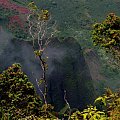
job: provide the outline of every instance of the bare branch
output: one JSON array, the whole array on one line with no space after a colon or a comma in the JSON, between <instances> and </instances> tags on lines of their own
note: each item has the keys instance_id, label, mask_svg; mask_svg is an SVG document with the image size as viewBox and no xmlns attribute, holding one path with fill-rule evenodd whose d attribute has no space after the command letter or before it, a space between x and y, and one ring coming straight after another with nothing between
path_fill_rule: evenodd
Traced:
<instances>
[{"instance_id":1,"label":"bare branch","mask_svg":"<svg viewBox=\"0 0 120 120\"><path fill-rule=\"evenodd\" d=\"M64 90L64 99L66 103L67 104L69 109L71 109L70 105L66 98L66 90Z\"/></svg>"},{"instance_id":2,"label":"bare branch","mask_svg":"<svg viewBox=\"0 0 120 120\"><path fill-rule=\"evenodd\" d=\"M42 95L44 99L45 104L47 104L46 95L47 97L47 83L46 76L47 66L46 62L43 57L43 53L45 49L48 45L52 39L51 39L53 36L55 32L56 31L51 31L54 30L53 28L55 27L56 21L55 24L50 27L48 27L48 23L49 23L51 19L51 15L48 19L48 16L46 16L46 12L44 15L44 11L42 14L37 13L39 12L37 10L36 13L34 11L33 14L29 14L27 17L27 19L29 23L29 32L32 37L33 41L33 45L34 51L36 51L35 47L35 41L39 47L39 49L37 51L37 53L36 53L39 59L42 70L42 74L41 79L43 79L44 91L41 90L39 84L38 84L39 82L36 78L36 82L39 88L39 90ZM37 20L32 20L29 18L35 17L33 16L38 16ZM47 30L51 29L53 29L50 31ZM44 18L45 15L47 18ZM43 16L40 16L41 15Z\"/></svg>"},{"instance_id":3,"label":"bare branch","mask_svg":"<svg viewBox=\"0 0 120 120\"><path fill-rule=\"evenodd\" d=\"M71 112L71 108L69 102L67 100L66 94L66 90L64 90L64 99L67 105L68 105L69 111L69 115L68 120L70 120Z\"/></svg>"},{"instance_id":4,"label":"bare branch","mask_svg":"<svg viewBox=\"0 0 120 120\"><path fill-rule=\"evenodd\" d=\"M30 29L29 27L29 32L33 39L33 48L34 46L34 41L35 39L33 35L31 29L32 31L33 24L34 23L30 21L30 17L31 15L30 13L27 17L28 23L29 21L29 25Z\"/></svg>"}]
</instances>

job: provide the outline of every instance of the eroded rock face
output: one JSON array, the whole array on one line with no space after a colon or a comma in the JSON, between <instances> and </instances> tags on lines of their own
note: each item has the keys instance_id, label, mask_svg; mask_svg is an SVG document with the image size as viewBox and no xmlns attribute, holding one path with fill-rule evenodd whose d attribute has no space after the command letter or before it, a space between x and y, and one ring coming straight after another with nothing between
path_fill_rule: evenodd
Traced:
<instances>
[{"instance_id":1,"label":"eroded rock face","mask_svg":"<svg viewBox=\"0 0 120 120\"><path fill-rule=\"evenodd\" d=\"M61 42L59 40L55 39L51 42L45 52L45 55L48 56L48 65L49 69L47 73L48 89L48 101L55 106L55 109L59 111L65 104L64 95L64 90L66 90L66 97L72 108L79 108L83 109L86 104L90 104L93 101L94 97L94 90L91 77L89 71L88 67L86 63L79 44L72 38L68 38ZM41 75L41 69L39 61L34 55L31 44L28 43L24 41L14 40L9 40L9 44L6 44L0 55L0 72L5 69L12 64L16 62L21 64L24 72L27 74L30 80L35 86L37 90L38 94L39 93L38 88L35 81L36 78L39 79Z\"/></svg>"},{"instance_id":2,"label":"eroded rock face","mask_svg":"<svg viewBox=\"0 0 120 120\"><path fill-rule=\"evenodd\" d=\"M48 76L48 80L49 90L48 92L49 96L49 101L55 105L58 110L62 107L60 103L64 104L65 103L64 98L64 91L65 89L67 93L66 97L72 108L80 108L82 109L86 106L84 105L90 104L93 100L95 96L94 94L94 90L92 81L91 76L89 72L89 70L84 58L80 45L77 43L75 39L71 38L68 38L63 41L64 42L54 41L49 45L47 54L48 52L48 57L50 57L49 51L55 49L56 49L51 56L51 60L50 61L52 65L54 67Z\"/></svg>"}]
</instances>

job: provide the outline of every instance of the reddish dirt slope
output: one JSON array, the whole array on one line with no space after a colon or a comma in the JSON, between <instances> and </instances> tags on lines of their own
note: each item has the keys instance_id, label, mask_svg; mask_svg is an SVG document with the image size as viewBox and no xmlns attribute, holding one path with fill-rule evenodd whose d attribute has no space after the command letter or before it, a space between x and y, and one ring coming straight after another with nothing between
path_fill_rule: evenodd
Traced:
<instances>
[{"instance_id":1,"label":"reddish dirt slope","mask_svg":"<svg viewBox=\"0 0 120 120\"><path fill-rule=\"evenodd\" d=\"M0 0L0 5L1 5L5 8L11 9L12 10L13 9L17 11L22 14L26 14L30 12L29 11L27 8L19 6L16 4L9 1L11 0Z\"/></svg>"},{"instance_id":2,"label":"reddish dirt slope","mask_svg":"<svg viewBox=\"0 0 120 120\"><path fill-rule=\"evenodd\" d=\"M23 19L23 15L21 18L22 13L24 15L29 13L30 11L26 8L18 5L14 3L9 0L0 0L0 6L4 8L2 9L8 9L12 11L12 10L18 12L18 14L17 15L13 15L8 17L9 21L7 26L5 27L8 29L12 32L14 32L19 29L20 30L24 31L25 33L27 31L28 32L25 28L25 23L26 19L24 17ZM0 28L1 30L1 26Z\"/></svg>"}]
</instances>

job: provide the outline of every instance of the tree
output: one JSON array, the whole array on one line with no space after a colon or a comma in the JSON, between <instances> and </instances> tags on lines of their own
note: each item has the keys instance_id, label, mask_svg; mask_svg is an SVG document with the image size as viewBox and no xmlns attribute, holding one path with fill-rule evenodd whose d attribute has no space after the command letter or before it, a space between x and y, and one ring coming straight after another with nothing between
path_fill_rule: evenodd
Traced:
<instances>
[{"instance_id":1,"label":"tree","mask_svg":"<svg viewBox=\"0 0 120 120\"><path fill-rule=\"evenodd\" d=\"M104 50L109 53L112 53L113 57L118 61L120 60L120 17L116 16L114 13L110 13L105 20L101 23L95 23L93 26L92 36L93 42L95 46L99 46L106 49Z\"/></svg>"},{"instance_id":2,"label":"tree","mask_svg":"<svg viewBox=\"0 0 120 120\"><path fill-rule=\"evenodd\" d=\"M78 111L78 110L72 113L73 114L69 117L72 118L69 120L119 120L120 118L120 92L119 90L116 92L111 91L109 88L107 90L106 88L106 93L102 96L98 97L95 101L95 102L94 106L91 105L87 107L87 108L82 111ZM102 109L102 111L101 109L100 111L98 106L103 106Z\"/></svg>"},{"instance_id":3,"label":"tree","mask_svg":"<svg viewBox=\"0 0 120 120\"><path fill-rule=\"evenodd\" d=\"M42 102L40 98L35 92L34 86L28 81L28 77L21 71L21 67L20 64L14 64L6 70L1 73L3 74L0 74L0 118L2 118L2 114L6 115L4 116L8 116L10 115L13 120L16 119L18 119L28 115L35 115L37 116L41 114L41 110L40 109L42 105Z\"/></svg>"},{"instance_id":4,"label":"tree","mask_svg":"<svg viewBox=\"0 0 120 120\"><path fill-rule=\"evenodd\" d=\"M51 16L48 10L41 10L36 6L34 2L32 2L28 4L29 10L30 8L30 13L27 17L27 18L29 25L29 33L32 38L33 45L33 49L36 56L37 57L39 58L40 63L42 70L42 77L38 80L36 79L37 84L39 88L40 93L42 94L43 98L44 101L43 101L46 106L46 109L48 104L47 101L47 86L46 73L48 69L47 60L48 57L46 56L44 56L44 52L49 43L50 43L52 39L54 34L55 34L56 30L55 25L56 27L56 22L52 23L50 23L51 19ZM43 86L44 90L40 89L41 85Z\"/></svg>"},{"instance_id":5,"label":"tree","mask_svg":"<svg viewBox=\"0 0 120 120\"><path fill-rule=\"evenodd\" d=\"M47 86L46 73L48 69L47 60L46 58L49 58L46 56L44 56L44 52L46 48L49 44L53 38L53 37L57 31L56 28L56 22L52 23L50 23L51 19L51 16L48 10L42 9L44 10L41 10L36 6L34 2L32 2L28 4L28 8L29 7L31 12L27 17L27 18L29 25L29 32L32 38L33 44L33 49L36 56L37 57L39 58L40 63L42 70L42 76L39 81L36 79L37 84L39 88L39 90L41 93L43 97L44 102L44 106L47 106L45 107L46 109L49 104L47 102ZM64 90L64 99L66 103L67 107L66 109L69 109L69 118L71 114L71 109L66 97L66 90ZM44 86L44 90L41 90L40 85Z\"/></svg>"},{"instance_id":6,"label":"tree","mask_svg":"<svg viewBox=\"0 0 120 120\"><path fill-rule=\"evenodd\" d=\"M107 114L107 118L110 120L119 120L120 118L120 90L116 91L118 92L114 92L110 89L108 88L107 87L106 92L103 96L98 97L95 101L95 103L99 103L99 106L101 104L103 106L104 110Z\"/></svg>"}]
</instances>

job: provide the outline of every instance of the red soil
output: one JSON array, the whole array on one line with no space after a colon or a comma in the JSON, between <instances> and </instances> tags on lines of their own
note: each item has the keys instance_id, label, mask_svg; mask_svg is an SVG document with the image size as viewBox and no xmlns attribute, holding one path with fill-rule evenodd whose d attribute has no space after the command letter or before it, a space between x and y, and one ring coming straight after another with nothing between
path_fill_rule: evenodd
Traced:
<instances>
[{"instance_id":1,"label":"red soil","mask_svg":"<svg viewBox=\"0 0 120 120\"><path fill-rule=\"evenodd\" d=\"M19 6L14 3L13 3L8 0L0 0L0 5L1 5L5 8L12 9L10 10L15 10L20 13L22 14L26 14L30 12L29 11L27 8Z\"/></svg>"},{"instance_id":2,"label":"red soil","mask_svg":"<svg viewBox=\"0 0 120 120\"><path fill-rule=\"evenodd\" d=\"M10 23L9 21L9 25L11 25L16 23L21 27L19 28L24 28L24 23L23 22L18 15L14 15L14 16L9 17Z\"/></svg>"},{"instance_id":3,"label":"red soil","mask_svg":"<svg viewBox=\"0 0 120 120\"><path fill-rule=\"evenodd\" d=\"M20 28L18 29L22 29L24 32L28 32L25 27L25 21L27 20L23 20L20 16L22 15L20 14L25 14L23 15L30 13L29 9L26 8L18 5L14 3L13 3L9 0L0 0L0 6L1 6L6 9L13 10L18 12L18 15L14 15L9 17L9 22L7 28L11 30L11 31L15 31L13 30ZM0 28L1 30L1 26Z\"/></svg>"}]
</instances>

